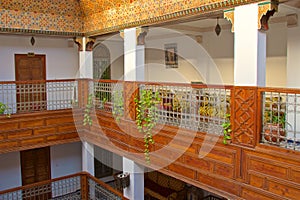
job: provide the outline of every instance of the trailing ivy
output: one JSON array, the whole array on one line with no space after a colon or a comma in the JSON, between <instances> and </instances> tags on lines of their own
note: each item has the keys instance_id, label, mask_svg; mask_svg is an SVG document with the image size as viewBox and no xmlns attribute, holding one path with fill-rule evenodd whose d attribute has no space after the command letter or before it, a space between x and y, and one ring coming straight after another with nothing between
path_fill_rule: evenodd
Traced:
<instances>
[{"instance_id":1,"label":"trailing ivy","mask_svg":"<svg viewBox=\"0 0 300 200\"><path fill-rule=\"evenodd\" d=\"M124 102L123 95L122 91L117 91L113 93L113 109L112 113L118 123L120 120L122 116L123 118L124 112Z\"/></svg>"},{"instance_id":2,"label":"trailing ivy","mask_svg":"<svg viewBox=\"0 0 300 200\"><path fill-rule=\"evenodd\" d=\"M141 90L140 93L139 97L136 97L135 99L137 115L136 118L136 122L139 132L140 132L145 135L144 136L144 142L145 150L144 148L145 159L147 163L150 163L150 154L149 156L150 151L149 148L150 144L154 144L154 142L152 132L153 128L156 126L157 118L157 109L158 111L157 105L160 101L159 94L158 92L154 93L150 90Z\"/></svg>"},{"instance_id":3,"label":"trailing ivy","mask_svg":"<svg viewBox=\"0 0 300 200\"><path fill-rule=\"evenodd\" d=\"M83 123L84 127L86 125L92 126L92 119L90 115L92 107L93 107L93 95L91 94L89 94L87 104L84 111L84 116Z\"/></svg>"},{"instance_id":4,"label":"trailing ivy","mask_svg":"<svg viewBox=\"0 0 300 200\"><path fill-rule=\"evenodd\" d=\"M223 136L223 144L228 144L228 140L231 140L231 132L232 132L230 120L230 114L226 114L225 117L225 121L226 122L222 123L224 138Z\"/></svg>"},{"instance_id":5,"label":"trailing ivy","mask_svg":"<svg viewBox=\"0 0 300 200\"><path fill-rule=\"evenodd\" d=\"M10 118L11 114L11 108L9 107L5 104L1 102L0 103L0 114L5 114L7 118Z\"/></svg>"}]
</instances>

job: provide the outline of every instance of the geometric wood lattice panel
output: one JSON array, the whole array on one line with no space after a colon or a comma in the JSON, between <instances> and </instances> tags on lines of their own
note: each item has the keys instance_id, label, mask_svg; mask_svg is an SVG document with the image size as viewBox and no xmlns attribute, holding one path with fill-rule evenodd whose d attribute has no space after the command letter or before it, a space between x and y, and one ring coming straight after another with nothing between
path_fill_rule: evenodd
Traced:
<instances>
[{"instance_id":1,"label":"geometric wood lattice panel","mask_svg":"<svg viewBox=\"0 0 300 200\"><path fill-rule=\"evenodd\" d=\"M233 101L232 119L234 119L233 124L232 143L243 146L254 147L256 143L257 127L257 112L256 114L257 106L257 87L234 87L233 98L232 103Z\"/></svg>"}]
</instances>

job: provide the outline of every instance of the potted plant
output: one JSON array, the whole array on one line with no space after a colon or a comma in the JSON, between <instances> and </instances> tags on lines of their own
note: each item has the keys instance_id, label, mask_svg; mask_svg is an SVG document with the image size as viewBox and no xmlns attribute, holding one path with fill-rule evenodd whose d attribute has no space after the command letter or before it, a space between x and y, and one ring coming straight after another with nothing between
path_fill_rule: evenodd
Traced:
<instances>
[{"instance_id":1,"label":"potted plant","mask_svg":"<svg viewBox=\"0 0 300 200\"><path fill-rule=\"evenodd\" d=\"M274 99L268 98L267 97L265 105L265 109L263 118L264 118L263 122L264 126L264 139L269 142L277 143L278 142L282 142L286 136L286 130L285 130L287 123L286 121L285 104L283 103L281 98L272 98Z\"/></svg>"},{"instance_id":2,"label":"potted plant","mask_svg":"<svg viewBox=\"0 0 300 200\"><path fill-rule=\"evenodd\" d=\"M271 110L270 111L266 111L264 114L264 138L266 141L273 142L282 142L284 139L286 135L285 127L287 122L286 121L286 116L285 112L281 111L277 111Z\"/></svg>"}]
</instances>

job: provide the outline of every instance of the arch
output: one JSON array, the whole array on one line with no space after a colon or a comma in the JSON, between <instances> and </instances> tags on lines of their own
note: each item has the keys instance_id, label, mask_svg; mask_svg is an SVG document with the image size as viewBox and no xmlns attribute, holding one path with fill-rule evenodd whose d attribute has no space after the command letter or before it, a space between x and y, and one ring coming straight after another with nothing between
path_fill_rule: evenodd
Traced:
<instances>
[{"instance_id":1,"label":"arch","mask_svg":"<svg viewBox=\"0 0 300 200\"><path fill-rule=\"evenodd\" d=\"M110 57L110 53L109 49L103 44L99 43L95 45L95 46L93 49L93 78L96 79L111 79L111 74Z\"/></svg>"}]
</instances>

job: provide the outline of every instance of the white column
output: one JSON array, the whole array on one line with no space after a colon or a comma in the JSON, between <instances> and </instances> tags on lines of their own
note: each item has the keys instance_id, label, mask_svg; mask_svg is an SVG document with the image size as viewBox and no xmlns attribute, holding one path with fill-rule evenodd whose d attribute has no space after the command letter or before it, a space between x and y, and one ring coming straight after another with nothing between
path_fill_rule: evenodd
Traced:
<instances>
[{"instance_id":1,"label":"white column","mask_svg":"<svg viewBox=\"0 0 300 200\"><path fill-rule=\"evenodd\" d=\"M266 62L266 34L258 30L258 4L252 4L236 7L234 13L234 85L245 86L265 86Z\"/></svg>"},{"instance_id":2,"label":"white column","mask_svg":"<svg viewBox=\"0 0 300 200\"><path fill-rule=\"evenodd\" d=\"M124 80L127 81L144 81L145 79L145 50L145 46L143 45L138 45L137 42L137 37L138 37L137 33L136 28L132 28L128 29L125 29L124 32Z\"/></svg>"},{"instance_id":3,"label":"white column","mask_svg":"<svg viewBox=\"0 0 300 200\"><path fill-rule=\"evenodd\" d=\"M144 200L144 167L124 157L123 158L123 170L124 174L126 172L130 173L130 186L124 189L124 196L130 199L131 200Z\"/></svg>"},{"instance_id":4,"label":"white column","mask_svg":"<svg viewBox=\"0 0 300 200\"><path fill-rule=\"evenodd\" d=\"M94 175L94 148L93 144L91 144L85 141L83 141L82 144L82 171L83 171L90 173L93 177Z\"/></svg>"},{"instance_id":5,"label":"white column","mask_svg":"<svg viewBox=\"0 0 300 200\"><path fill-rule=\"evenodd\" d=\"M300 80L299 78L300 70L300 29L299 24L297 27L289 28L288 27L288 32L287 37L288 35L287 42L287 87L294 88L300 88Z\"/></svg>"},{"instance_id":6,"label":"white column","mask_svg":"<svg viewBox=\"0 0 300 200\"><path fill-rule=\"evenodd\" d=\"M136 67L137 65L136 72L136 80L139 81L145 81L145 46L143 45L137 45L136 54Z\"/></svg>"},{"instance_id":7,"label":"white column","mask_svg":"<svg viewBox=\"0 0 300 200\"><path fill-rule=\"evenodd\" d=\"M300 88L300 80L299 78L300 70L300 27L299 25L297 26L292 28L288 28L287 41L287 87L290 88ZM287 108L289 108L289 112L287 116L287 120L288 124L287 129L288 129L288 133L287 137L290 138L295 139L293 138L297 135L295 134L300 132L300 116L299 112L297 113L295 108L291 105L294 105L297 100L296 101L295 97L296 96L291 94L287 100L290 106Z\"/></svg>"},{"instance_id":8,"label":"white column","mask_svg":"<svg viewBox=\"0 0 300 200\"><path fill-rule=\"evenodd\" d=\"M79 71L80 73L79 78L93 78L93 55L92 51L86 51L86 39L84 36L82 39L82 51L79 52L79 62L80 66Z\"/></svg>"},{"instance_id":9,"label":"white column","mask_svg":"<svg viewBox=\"0 0 300 200\"><path fill-rule=\"evenodd\" d=\"M144 81L144 67L145 57L144 59L145 54L144 45L137 46L137 37L136 28L124 29L124 81ZM133 161L123 157L123 173L127 172L130 173L130 186L124 189L124 196L132 200L144 200L144 168L138 164Z\"/></svg>"}]
</instances>

